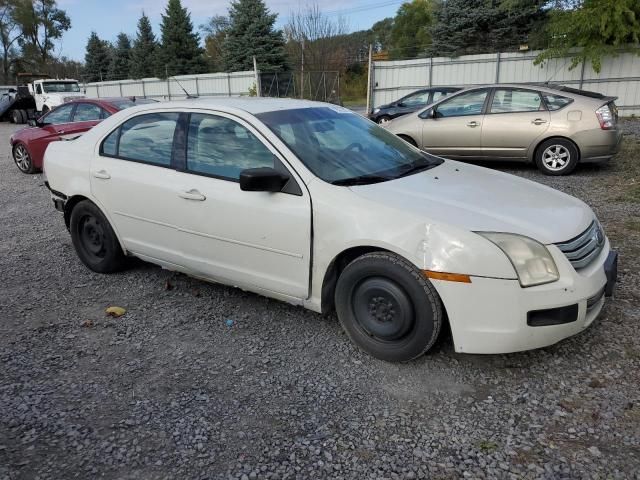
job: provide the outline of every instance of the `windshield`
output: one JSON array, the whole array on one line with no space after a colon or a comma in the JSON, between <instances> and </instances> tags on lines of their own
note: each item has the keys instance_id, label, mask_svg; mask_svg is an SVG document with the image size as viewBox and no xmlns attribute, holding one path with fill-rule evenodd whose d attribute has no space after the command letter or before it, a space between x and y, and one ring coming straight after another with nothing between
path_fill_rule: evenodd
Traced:
<instances>
[{"instance_id":1,"label":"windshield","mask_svg":"<svg viewBox=\"0 0 640 480\"><path fill-rule=\"evenodd\" d=\"M77 92L81 92L78 83L74 82L43 82L43 86L44 92L49 93L60 93Z\"/></svg>"},{"instance_id":2,"label":"windshield","mask_svg":"<svg viewBox=\"0 0 640 480\"><path fill-rule=\"evenodd\" d=\"M440 164L442 160L417 150L395 135L356 114L340 107L320 107L273 111L255 115L263 122L282 140L315 175L328 182L338 185L349 185L373 183L389 180L421 171Z\"/></svg>"}]
</instances>

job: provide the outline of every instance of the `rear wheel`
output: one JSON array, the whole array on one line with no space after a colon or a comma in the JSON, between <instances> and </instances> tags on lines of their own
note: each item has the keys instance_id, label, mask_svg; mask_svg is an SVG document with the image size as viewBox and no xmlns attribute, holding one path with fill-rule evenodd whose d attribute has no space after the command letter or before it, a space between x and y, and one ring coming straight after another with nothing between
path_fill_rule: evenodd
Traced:
<instances>
[{"instance_id":1,"label":"rear wheel","mask_svg":"<svg viewBox=\"0 0 640 480\"><path fill-rule=\"evenodd\" d=\"M577 149L571 141L563 139L550 139L540 144L537 149L535 161L539 170L548 175L557 176L570 174L577 166L579 159L579 154Z\"/></svg>"},{"instance_id":2,"label":"rear wheel","mask_svg":"<svg viewBox=\"0 0 640 480\"><path fill-rule=\"evenodd\" d=\"M38 170L34 167L32 159L25 145L21 143L17 143L14 147L12 152L14 161L19 170L24 173L29 174L35 173Z\"/></svg>"},{"instance_id":3,"label":"rear wheel","mask_svg":"<svg viewBox=\"0 0 640 480\"><path fill-rule=\"evenodd\" d=\"M377 121L378 124L381 125L385 125L391 121L391 119L389 116L385 115L379 117Z\"/></svg>"},{"instance_id":4,"label":"rear wheel","mask_svg":"<svg viewBox=\"0 0 640 480\"><path fill-rule=\"evenodd\" d=\"M16 109L14 110L13 110L11 114L11 118L12 122L18 124L22 124L22 116L20 112L20 110Z\"/></svg>"},{"instance_id":5,"label":"rear wheel","mask_svg":"<svg viewBox=\"0 0 640 480\"><path fill-rule=\"evenodd\" d=\"M335 300L338 317L344 329L354 343L368 353L377 358L388 361L407 361L422 355L435 343L441 328L443 316L443 308L438 295L433 286L414 265L396 254L385 252L376 252L361 256L350 263L341 273L336 286Z\"/></svg>"},{"instance_id":6,"label":"rear wheel","mask_svg":"<svg viewBox=\"0 0 640 480\"><path fill-rule=\"evenodd\" d=\"M107 219L97 206L87 199L78 203L71 212L70 225L70 230L73 244L80 259L89 269L99 273L110 273L123 269L127 260L115 234Z\"/></svg>"}]
</instances>

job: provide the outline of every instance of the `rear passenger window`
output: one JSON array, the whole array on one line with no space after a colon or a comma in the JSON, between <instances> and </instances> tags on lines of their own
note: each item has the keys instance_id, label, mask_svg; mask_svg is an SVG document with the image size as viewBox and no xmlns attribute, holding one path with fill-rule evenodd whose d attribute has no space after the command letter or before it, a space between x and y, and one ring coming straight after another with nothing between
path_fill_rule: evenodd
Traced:
<instances>
[{"instance_id":1,"label":"rear passenger window","mask_svg":"<svg viewBox=\"0 0 640 480\"><path fill-rule=\"evenodd\" d=\"M187 148L187 170L193 172L231 180L238 180L242 170L250 168L269 167L274 167L274 155L261 141L246 128L233 120L223 117L201 114L192 114L189 126Z\"/></svg>"},{"instance_id":2,"label":"rear passenger window","mask_svg":"<svg viewBox=\"0 0 640 480\"><path fill-rule=\"evenodd\" d=\"M126 159L144 162L161 166L170 166L172 153L173 139L178 119L180 113L152 113L134 117L120 126L120 137L117 147L116 156ZM103 152L106 147L103 143ZM105 144L110 138L105 139Z\"/></svg>"},{"instance_id":3,"label":"rear passenger window","mask_svg":"<svg viewBox=\"0 0 640 480\"><path fill-rule=\"evenodd\" d=\"M102 118L102 109L98 106L93 104L83 103L79 103L76 108L74 115L74 122L93 121L98 120Z\"/></svg>"},{"instance_id":4,"label":"rear passenger window","mask_svg":"<svg viewBox=\"0 0 640 480\"><path fill-rule=\"evenodd\" d=\"M562 108L572 102L573 100L569 98L557 95L547 93L543 95L546 103L549 110L553 111L558 110Z\"/></svg>"},{"instance_id":5,"label":"rear passenger window","mask_svg":"<svg viewBox=\"0 0 640 480\"><path fill-rule=\"evenodd\" d=\"M103 141L101 149L101 154L109 156L117 156L117 144L118 138L120 131L119 127L118 129L114 131Z\"/></svg>"},{"instance_id":6,"label":"rear passenger window","mask_svg":"<svg viewBox=\"0 0 640 480\"><path fill-rule=\"evenodd\" d=\"M540 94L537 91L510 89L497 89L494 94L491 106L491 113L507 113L524 112L537 111L543 109L542 99Z\"/></svg>"}]
</instances>

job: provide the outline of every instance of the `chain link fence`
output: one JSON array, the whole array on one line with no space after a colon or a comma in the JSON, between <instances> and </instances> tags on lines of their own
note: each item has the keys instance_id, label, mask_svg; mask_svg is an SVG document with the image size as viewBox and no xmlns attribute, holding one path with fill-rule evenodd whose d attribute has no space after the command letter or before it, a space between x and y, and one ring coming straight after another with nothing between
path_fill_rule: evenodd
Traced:
<instances>
[{"instance_id":1,"label":"chain link fence","mask_svg":"<svg viewBox=\"0 0 640 480\"><path fill-rule=\"evenodd\" d=\"M262 97L291 98L300 98L337 104L341 104L340 87L340 72L336 71L291 71L287 72L260 72L260 92Z\"/></svg>"}]
</instances>

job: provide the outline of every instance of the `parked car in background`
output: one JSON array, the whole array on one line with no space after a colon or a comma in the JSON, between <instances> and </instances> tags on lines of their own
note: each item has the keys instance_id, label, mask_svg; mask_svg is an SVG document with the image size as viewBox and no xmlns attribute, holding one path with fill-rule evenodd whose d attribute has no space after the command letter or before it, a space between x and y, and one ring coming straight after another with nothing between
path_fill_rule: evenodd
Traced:
<instances>
[{"instance_id":1,"label":"parked car in background","mask_svg":"<svg viewBox=\"0 0 640 480\"><path fill-rule=\"evenodd\" d=\"M107 117L125 108L137 105L155 102L156 100L122 97L114 98L88 99L75 100L65 103L46 114L36 121L30 121L30 126L14 133L10 138L14 161L17 167L24 173L34 173L42 168L43 155L50 142L65 139L73 138L85 132Z\"/></svg>"},{"instance_id":2,"label":"parked car in background","mask_svg":"<svg viewBox=\"0 0 640 480\"><path fill-rule=\"evenodd\" d=\"M504 353L546 346L586 329L598 315L615 282L617 258L592 210L578 199L525 179L429 155L349 110L334 105L300 100L231 98L173 102L138 107L119 112L73 142L55 142L46 150L45 176L55 207L62 211L79 259L92 271L105 273L124 268L126 255L135 256L173 270L252 291L322 312L336 309L341 324L352 340L369 354L388 361L405 361L421 355L433 345L448 318L457 352Z\"/></svg>"},{"instance_id":3,"label":"parked car in background","mask_svg":"<svg viewBox=\"0 0 640 480\"><path fill-rule=\"evenodd\" d=\"M544 86L513 84L474 87L454 94L420 111L395 120L388 125L389 130L425 151L448 158L462 160L508 160L533 161L543 173L550 175L563 175L571 173L579 162L594 162L608 160L618 152L622 141L622 133L617 124L618 114L614 98L596 93L559 86Z\"/></svg>"},{"instance_id":4,"label":"parked car in background","mask_svg":"<svg viewBox=\"0 0 640 480\"><path fill-rule=\"evenodd\" d=\"M394 102L374 108L367 117L379 124L384 124L395 118L414 112L454 92L461 90L461 87L433 87L419 90L405 96Z\"/></svg>"}]
</instances>

